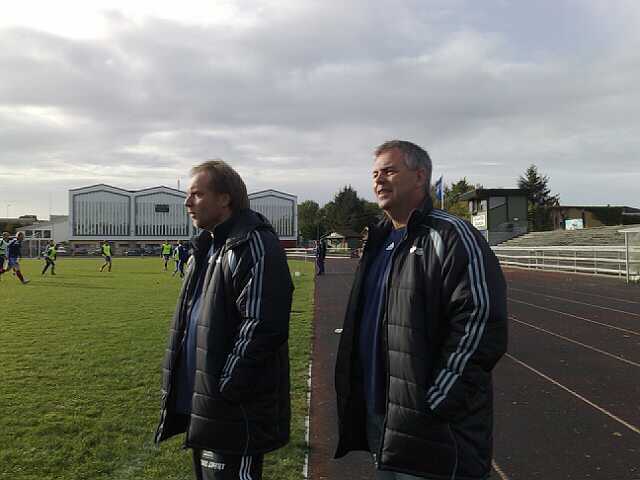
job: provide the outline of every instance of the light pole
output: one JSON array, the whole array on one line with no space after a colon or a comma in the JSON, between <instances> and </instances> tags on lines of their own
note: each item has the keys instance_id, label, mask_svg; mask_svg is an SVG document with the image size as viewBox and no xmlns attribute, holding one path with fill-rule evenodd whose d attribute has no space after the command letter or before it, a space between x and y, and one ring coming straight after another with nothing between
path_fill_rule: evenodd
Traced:
<instances>
[{"instance_id":1,"label":"light pole","mask_svg":"<svg viewBox=\"0 0 640 480\"><path fill-rule=\"evenodd\" d=\"M9 207L12 206L10 203L7 203L6 206L6 214L8 220L9 217Z\"/></svg>"}]
</instances>

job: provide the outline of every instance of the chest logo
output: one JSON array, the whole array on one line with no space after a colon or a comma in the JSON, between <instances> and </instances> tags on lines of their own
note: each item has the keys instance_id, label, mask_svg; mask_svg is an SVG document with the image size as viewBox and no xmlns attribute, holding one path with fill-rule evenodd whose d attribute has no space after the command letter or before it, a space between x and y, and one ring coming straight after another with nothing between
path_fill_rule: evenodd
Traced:
<instances>
[{"instance_id":1,"label":"chest logo","mask_svg":"<svg viewBox=\"0 0 640 480\"><path fill-rule=\"evenodd\" d=\"M389 251L393 250L394 246L395 246L393 241L392 243L389 244L386 248L387 251Z\"/></svg>"},{"instance_id":2,"label":"chest logo","mask_svg":"<svg viewBox=\"0 0 640 480\"><path fill-rule=\"evenodd\" d=\"M410 253L420 256L423 256L424 254L424 250L415 246L412 246L410 249Z\"/></svg>"}]
</instances>

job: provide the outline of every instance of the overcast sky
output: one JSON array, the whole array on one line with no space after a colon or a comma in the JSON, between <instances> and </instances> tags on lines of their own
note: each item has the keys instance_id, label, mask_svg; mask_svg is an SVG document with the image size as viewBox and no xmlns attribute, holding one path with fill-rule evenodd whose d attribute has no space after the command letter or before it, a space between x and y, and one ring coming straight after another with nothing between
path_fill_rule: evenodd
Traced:
<instances>
[{"instance_id":1,"label":"overcast sky","mask_svg":"<svg viewBox=\"0 0 640 480\"><path fill-rule=\"evenodd\" d=\"M434 178L443 174L447 183L463 177L489 188L515 188L518 176L533 162L549 177L552 192L560 195L562 204L640 205L640 2L629 0L470 1L446 0L293 0L139 1L23 1L4 4L0 18L0 217L34 213L41 217L67 213L68 189L100 183L133 190L161 185L186 187L190 167L206 159L223 158L244 176L249 191L273 188L324 204L344 185L350 184L364 197L373 199L369 180L373 148L392 137L414 141L428 150L434 162Z\"/></svg>"}]
</instances>

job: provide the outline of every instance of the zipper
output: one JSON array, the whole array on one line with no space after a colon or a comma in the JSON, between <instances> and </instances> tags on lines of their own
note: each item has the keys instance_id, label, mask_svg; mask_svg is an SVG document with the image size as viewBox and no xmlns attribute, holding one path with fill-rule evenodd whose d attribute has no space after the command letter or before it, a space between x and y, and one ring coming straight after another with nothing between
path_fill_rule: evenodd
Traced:
<instances>
[{"instance_id":1,"label":"zipper","mask_svg":"<svg viewBox=\"0 0 640 480\"><path fill-rule=\"evenodd\" d=\"M456 439L450 424L448 422L447 424L447 428L453 442L454 446L455 459L452 474L450 478L450 480L455 480L458 468L458 447Z\"/></svg>"},{"instance_id":2,"label":"zipper","mask_svg":"<svg viewBox=\"0 0 640 480\"><path fill-rule=\"evenodd\" d=\"M381 437L377 454L377 463L380 464L385 432L388 418L388 410L390 381L389 366L390 364L388 342L388 323L387 319L388 313L388 303L391 273L393 270L394 263L401 246L403 246L408 236L408 224L404 235L396 247L395 247L391 257L390 263L386 273L385 284L384 302L385 308L385 313L383 321L384 330L386 374L385 397L385 413L382 428L382 437Z\"/></svg>"},{"instance_id":3,"label":"zipper","mask_svg":"<svg viewBox=\"0 0 640 480\"><path fill-rule=\"evenodd\" d=\"M204 272L201 272L200 275L204 275L202 287L200 294L201 296L205 294L215 270L215 264L222 256L226 251L224 244L215 255L209 256L206 262L201 268L204 268ZM186 428L185 440L181 447L182 449L186 449L190 448L188 444L188 438L192 416L189 413ZM190 318L193 305L192 303L188 312L188 318ZM210 268L212 269L211 276L207 280L207 274ZM198 288L198 284L200 279L198 274L198 280L196 283L194 291ZM184 335L181 344L181 349L184 345L185 337ZM195 379L194 381L194 389L195 387Z\"/></svg>"}]
</instances>

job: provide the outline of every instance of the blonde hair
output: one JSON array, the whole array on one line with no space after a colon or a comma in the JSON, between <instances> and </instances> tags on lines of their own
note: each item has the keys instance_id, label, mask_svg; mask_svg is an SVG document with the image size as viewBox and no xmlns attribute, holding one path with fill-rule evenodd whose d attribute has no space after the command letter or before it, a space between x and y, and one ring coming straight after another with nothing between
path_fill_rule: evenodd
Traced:
<instances>
[{"instance_id":1,"label":"blonde hair","mask_svg":"<svg viewBox=\"0 0 640 480\"><path fill-rule=\"evenodd\" d=\"M240 176L232 167L222 160L217 159L204 162L192 168L190 172L192 176L202 172L207 172L209 176L209 184L212 190L218 194L225 194L229 195L230 201L229 207L233 212L250 207L246 186L244 182Z\"/></svg>"}]
</instances>

